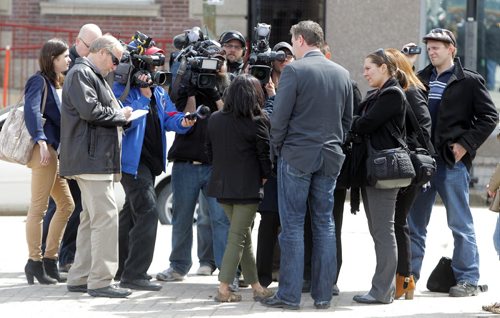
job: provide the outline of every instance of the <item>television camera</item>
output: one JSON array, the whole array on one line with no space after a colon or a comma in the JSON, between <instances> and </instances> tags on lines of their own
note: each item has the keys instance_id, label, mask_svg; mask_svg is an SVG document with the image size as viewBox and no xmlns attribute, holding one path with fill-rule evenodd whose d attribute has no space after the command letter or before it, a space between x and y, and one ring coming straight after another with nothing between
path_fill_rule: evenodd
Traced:
<instances>
[{"instance_id":1,"label":"television camera","mask_svg":"<svg viewBox=\"0 0 500 318\"><path fill-rule=\"evenodd\" d=\"M221 46L217 41L211 40L204 34L199 27L195 27L189 30L186 30L184 34L180 34L174 37L174 46L180 50L175 58L175 62L185 63L185 69L190 71L190 83L197 88L214 88L216 85L216 73L219 72L224 62L216 57L222 54ZM177 75L184 75L184 70L180 67Z\"/></svg>"},{"instance_id":2,"label":"television camera","mask_svg":"<svg viewBox=\"0 0 500 318\"><path fill-rule=\"evenodd\" d=\"M114 80L119 83L124 85L128 84L132 86L146 87L158 85L168 85L171 81L172 76L170 72L162 71L154 71L153 68L164 65L165 61L165 56L162 50L155 47L155 43L152 38L138 31L137 31L128 45L123 44L126 48L121 60L114 73ZM148 77L147 81L138 80L141 75L145 75Z\"/></svg>"},{"instance_id":3,"label":"television camera","mask_svg":"<svg viewBox=\"0 0 500 318\"><path fill-rule=\"evenodd\" d=\"M269 41L271 30L271 25L263 23L258 23L256 27L255 26L254 40L252 44L252 50L248 61L250 74L257 78L261 83L263 85L267 84L269 80L271 72L271 63L276 60L279 61L283 61L287 58L285 52L281 51L272 51L269 45Z\"/></svg>"}]
</instances>

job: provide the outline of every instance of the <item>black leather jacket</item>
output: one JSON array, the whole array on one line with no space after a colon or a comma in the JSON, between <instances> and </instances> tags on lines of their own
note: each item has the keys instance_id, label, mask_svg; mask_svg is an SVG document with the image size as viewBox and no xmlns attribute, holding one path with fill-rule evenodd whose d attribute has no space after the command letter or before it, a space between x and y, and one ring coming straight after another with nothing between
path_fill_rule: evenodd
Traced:
<instances>
[{"instance_id":1,"label":"black leather jacket","mask_svg":"<svg viewBox=\"0 0 500 318\"><path fill-rule=\"evenodd\" d=\"M60 176L71 176L83 174L108 174L121 173L120 160L121 150L117 127L127 124L124 114L112 106L113 92L105 83L105 79L97 71L87 58L78 58L74 66L66 76L63 88L61 113Z\"/></svg>"}]
</instances>

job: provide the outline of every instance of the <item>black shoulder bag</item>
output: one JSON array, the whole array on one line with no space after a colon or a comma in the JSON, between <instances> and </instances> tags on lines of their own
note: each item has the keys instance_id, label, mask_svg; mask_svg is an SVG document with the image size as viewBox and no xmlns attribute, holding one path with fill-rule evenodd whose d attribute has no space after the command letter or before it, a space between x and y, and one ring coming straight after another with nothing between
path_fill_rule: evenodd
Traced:
<instances>
[{"instance_id":1,"label":"black shoulder bag","mask_svg":"<svg viewBox=\"0 0 500 318\"><path fill-rule=\"evenodd\" d=\"M399 143L401 147L387 149L377 150L372 147L370 137L366 138L368 156L367 161L367 178L368 184L379 189L393 189L406 187L411 184L413 179L415 176L415 171L410 156L410 152L404 140L397 134L395 125L391 120L391 134Z\"/></svg>"}]
</instances>

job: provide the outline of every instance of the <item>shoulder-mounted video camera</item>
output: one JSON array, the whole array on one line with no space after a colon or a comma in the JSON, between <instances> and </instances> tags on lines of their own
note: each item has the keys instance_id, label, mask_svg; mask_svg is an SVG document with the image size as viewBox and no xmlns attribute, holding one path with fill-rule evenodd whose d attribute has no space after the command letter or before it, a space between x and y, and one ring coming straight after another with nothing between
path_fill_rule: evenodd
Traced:
<instances>
[{"instance_id":1,"label":"shoulder-mounted video camera","mask_svg":"<svg viewBox=\"0 0 500 318\"><path fill-rule=\"evenodd\" d=\"M189 30L186 30L184 34L180 34L174 37L174 46L180 50L176 58L175 62L184 62L191 77L189 80L192 85L198 88L214 88L216 85L216 73L219 72L224 62L216 57L222 54L221 46L217 41L208 39L203 33L199 27L195 27Z\"/></svg>"},{"instance_id":2,"label":"shoulder-mounted video camera","mask_svg":"<svg viewBox=\"0 0 500 318\"><path fill-rule=\"evenodd\" d=\"M259 22L255 28L254 39L252 43L252 50L248 61L250 74L257 78L264 86L269 80L271 72L271 63L276 60L283 61L286 59L286 54L282 51L272 51L269 45L269 39L271 31L271 25Z\"/></svg>"},{"instance_id":3,"label":"shoulder-mounted video camera","mask_svg":"<svg viewBox=\"0 0 500 318\"><path fill-rule=\"evenodd\" d=\"M162 50L156 47L152 38L138 31L132 38L133 41L128 44L123 44L126 48L121 60L114 73L114 80L119 83L125 85L128 83L132 86L146 87L160 85L169 85L172 77L170 72L162 71L155 71L154 67L165 65L165 56ZM138 80L141 75L147 75L147 81Z\"/></svg>"}]
</instances>

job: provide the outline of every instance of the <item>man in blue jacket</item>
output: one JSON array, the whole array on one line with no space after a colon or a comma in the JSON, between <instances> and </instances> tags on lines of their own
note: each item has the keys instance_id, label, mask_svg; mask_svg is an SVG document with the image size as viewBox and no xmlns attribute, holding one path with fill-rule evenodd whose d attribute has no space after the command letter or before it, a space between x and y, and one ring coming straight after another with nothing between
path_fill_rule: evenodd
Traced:
<instances>
[{"instance_id":1,"label":"man in blue jacket","mask_svg":"<svg viewBox=\"0 0 500 318\"><path fill-rule=\"evenodd\" d=\"M145 110L149 112L144 116L132 121L130 128L126 129L123 140L122 153L122 176L121 183L126 194L125 203L119 217L120 243L119 241L120 257L118 275L121 287L139 290L160 290L162 285L150 282L150 277L147 273L153 258L157 230L158 216L156 208L156 198L154 186L155 178L166 168L166 131L174 131L181 134L186 133L194 123L194 120L187 120L182 112L177 112L165 90L160 86L150 86L151 81L144 73L137 78L147 88L132 85L123 105L130 105L134 110ZM153 46L144 51L144 55L163 55L163 50ZM125 85L115 83L113 89L115 96L120 97L125 89ZM155 67L151 65L149 71L153 72Z\"/></svg>"}]
</instances>

